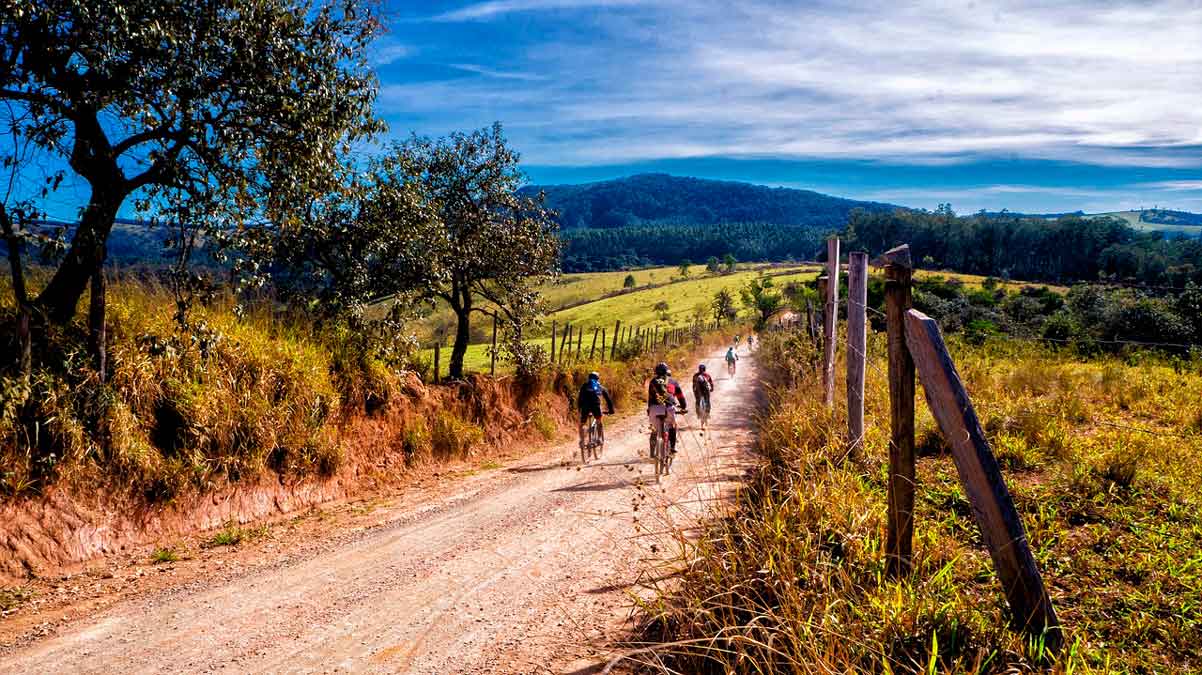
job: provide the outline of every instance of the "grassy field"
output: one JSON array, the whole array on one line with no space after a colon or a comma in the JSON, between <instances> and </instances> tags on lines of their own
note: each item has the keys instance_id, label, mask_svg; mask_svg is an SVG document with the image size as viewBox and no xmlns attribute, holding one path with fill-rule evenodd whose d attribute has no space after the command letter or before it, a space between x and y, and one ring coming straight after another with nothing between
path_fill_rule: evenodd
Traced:
<instances>
[{"instance_id":1,"label":"grassy field","mask_svg":"<svg viewBox=\"0 0 1202 675\"><path fill-rule=\"evenodd\" d=\"M1195 236L1202 236L1202 227L1190 225L1153 223L1140 220L1141 210L1112 212L1091 215L1100 216L1109 216L1123 219L1134 229L1147 232L1154 232L1152 231L1183 233Z\"/></svg>"},{"instance_id":2,"label":"grassy field","mask_svg":"<svg viewBox=\"0 0 1202 675\"><path fill-rule=\"evenodd\" d=\"M765 339L760 364L768 374L773 402L759 422L764 465L731 514L700 534L682 535L678 575L643 607L644 635L676 673L934 673L938 672L1187 673L1202 670L1202 503L1196 485L1202 466L1202 363L1141 354L1085 360L1028 343L993 341L976 347L951 339L954 358L1005 476L1067 637L1064 649L1054 656L1008 628L1008 610L952 461L919 392L917 425L919 450L914 569L907 579L892 582L883 574L889 418L883 335L870 338L864 457L846 459L845 410L822 407L819 383L809 367L814 349L799 337Z\"/></svg>"},{"instance_id":3,"label":"grassy field","mask_svg":"<svg viewBox=\"0 0 1202 675\"><path fill-rule=\"evenodd\" d=\"M656 268L628 273L655 286L608 297L601 296L622 289L622 282L628 272L607 272L564 275L562 281L544 290L544 296L551 307L568 307L549 314L531 342L549 348L552 321L561 330L566 321L586 331L583 351L588 352L593 328L605 328L609 340L616 321L621 320L623 325L653 329L654 325L681 327L692 323L699 306L704 308L704 320L712 321L713 317L709 307L714 295L723 288L731 293L739 305L739 290L761 273L771 274L778 285L796 281L810 281L818 275L814 267L783 267L747 264L732 274L712 275L703 273L704 266L693 267L689 278L681 279L677 268ZM465 370L469 372L487 371L489 367L484 319L476 318L479 323L473 335L474 339L465 356ZM448 336L443 351L439 370L446 374L450 340ZM668 308L665 313L655 309L658 302L667 302ZM429 334L429 322L418 333L419 337ZM433 359L433 349L423 351L426 359ZM577 305L590 297L602 299ZM449 315L435 320L450 322Z\"/></svg>"},{"instance_id":4,"label":"grassy field","mask_svg":"<svg viewBox=\"0 0 1202 675\"><path fill-rule=\"evenodd\" d=\"M689 278L681 278L677 267L664 267L633 271L569 274L542 290L548 306L557 309L549 314L530 342L550 348L549 332L553 321L560 330L566 321L586 331L583 351L589 350L593 328L606 328L608 340L617 319L626 327L683 326L692 324L696 312L703 308L706 321L713 319L708 307L717 291L724 289L731 293L742 312L739 290L761 273L772 275L778 287L793 282L809 282L819 275L819 267L748 264L741 265L735 273L718 275L705 274L703 265L693 266ZM491 324L482 317L476 317L471 343L465 356L465 371L470 372L487 372L490 363L487 348ZM446 309L417 324L416 332L419 339L429 344L437 327L442 327L446 336L440 367L442 374L446 375L453 330L452 314ZM915 279L956 279L973 288L980 288L986 280L983 276L932 270L916 270ZM1067 292L1067 287L1012 281L997 282L1012 291L1031 285L1046 286L1059 293ZM632 291L609 295L621 290L626 274L635 274L637 286ZM423 351L424 358L433 361L433 348ZM661 311L654 309L659 302L667 303L668 310ZM498 369L504 371L506 367L498 363Z\"/></svg>"}]
</instances>

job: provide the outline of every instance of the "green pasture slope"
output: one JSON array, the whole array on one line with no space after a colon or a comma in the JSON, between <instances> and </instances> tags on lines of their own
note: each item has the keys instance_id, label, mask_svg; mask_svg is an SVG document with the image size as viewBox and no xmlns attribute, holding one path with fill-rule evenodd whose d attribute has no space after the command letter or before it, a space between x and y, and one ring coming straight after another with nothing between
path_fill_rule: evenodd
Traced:
<instances>
[{"instance_id":1,"label":"green pasture slope","mask_svg":"<svg viewBox=\"0 0 1202 675\"><path fill-rule=\"evenodd\" d=\"M1202 227L1193 225L1145 222L1140 219L1142 211L1138 210L1130 210L1095 214L1090 214L1095 217L1108 216L1123 219L1133 228L1140 231L1149 232L1183 233L1194 236L1202 236Z\"/></svg>"},{"instance_id":2,"label":"green pasture slope","mask_svg":"<svg viewBox=\"0 0 1202 675\"><path fill-rule=\"evenodd\" d=\"M701 264L691 267L689 277L681 278L677 267L664 267L633 271L568 274L544 290L544 297L550 307L558 309L549 314L530 342L549 348L552 321L560 329L567 322L586 331L582 350L588 352L594 327L607 329L607 341L611 340L615 322L621 319L622 325L648 328L672 326L677 327L691 324L698 307L704 306L706 320L712 320L712 312L708 309L713 297L722 288L731 293L740 307L739 290L761 273L771 275L779 286L792 281L810 281L819 274L816 266L742 265L733 274L707 274ZM465 371L470 372L487 371L489 366L485 320L479 316L474 320L480 324L474 332L474 339L465 356ZM440 311L427 320L417 333L428 340L432 326L441 325L451 318ZM450 353L451 334L447 334L441 356L440 370L445 374ZM622 292L623 282L627 274L634 274L637 286L633 291ZM657 311L654 306L660 302L669 304L666 312ZM433 358L433 349L424 351L426 358Z\"/></svg>"}]
</instances>

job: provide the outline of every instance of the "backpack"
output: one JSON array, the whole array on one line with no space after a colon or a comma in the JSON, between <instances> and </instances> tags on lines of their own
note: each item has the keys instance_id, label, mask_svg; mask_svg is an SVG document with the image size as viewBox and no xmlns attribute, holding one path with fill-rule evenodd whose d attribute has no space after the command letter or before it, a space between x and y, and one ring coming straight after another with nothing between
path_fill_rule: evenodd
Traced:
<instances>
[{"instance_id":1,"label":"backpack","mask_svg":"<svg viewBox=\"0 0 1202 675\"><path fill-rule=\"evenodd\" d=\"M671 387L666 377L657 377L652 380L649 387L652 398L657 405L670 405L672 400Z\"/></svg>"},{"instance_id":2,"label":"backpack","mask_svg":"<svg viewBox=\"0 0 1202 675\"><path fill-rule=\"evenodd\" d=\"M695 373L693 377L693 389L695 393L709 393L710 389L709 390L710 385L709 380L701 373Z\"/></svg>"}]
</instances>

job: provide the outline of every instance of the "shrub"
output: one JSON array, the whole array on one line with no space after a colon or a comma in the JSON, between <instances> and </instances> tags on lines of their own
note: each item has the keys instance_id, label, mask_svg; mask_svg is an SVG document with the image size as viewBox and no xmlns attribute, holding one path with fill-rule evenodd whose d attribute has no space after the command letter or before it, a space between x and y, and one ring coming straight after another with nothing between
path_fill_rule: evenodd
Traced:
<instances>
[{"instance_id":1,"label":"shrub","mask_svg":"<svg viewBox=\"0 0 1202 675\"><path fill-rule=\"evenodd\" d=\"M484 436L482 429L478 426L463 420L450 411L443 410L435 415L431 435L431 443L433 451L437 457L454 457L459 458L466 457L472 447L482 441Z\"/></svg>"},{"instance_id":2,"label":"shrub","mask_svg":"<svg viewBox=\"0 0 1202 675\"><path fill-rule=\"evenodd\" d=\"M424 456L432 449L431 434L424 417L418 417L407 423L402 434L402 448L407 461L412 461L419 456Z\"/></svg>"},{"instance_id":3,"label":"shrub","mask_svg":"<svg viewBox=\"0 0 1202 675\"><path fill-rule=\"evenodd\" d=\"M551 415L541 410L536 410L531 416L531 423L544 439L549 441L555 438L558 434L558 427Z\"/></svg>"}]
</instances>

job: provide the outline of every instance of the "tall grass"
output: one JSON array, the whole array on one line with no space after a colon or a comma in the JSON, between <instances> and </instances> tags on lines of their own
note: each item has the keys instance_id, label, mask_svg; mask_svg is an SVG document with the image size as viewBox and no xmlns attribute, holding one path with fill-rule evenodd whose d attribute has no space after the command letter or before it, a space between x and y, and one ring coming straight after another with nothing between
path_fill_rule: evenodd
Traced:
<instances>
[{"instance_id":1,"label":"tall grass","mask_svg":"<svg viewBox=\"0 0 1202 675\"><path fill-rule=\"evenodd\" d=\"M1202 667L1202 515L1194 479L1202 469L1202 434L1191 425L1202 393L1202 370L1146 361L1135 367L1116 357L1085 361L1032 346L993 342L977 348L952 340L956 361L1002 466L1068 637L1065 648L1056 655L1008 628L1008 610L950 457L938 450L919 460L913 573L896 582L884 574L888 412L883 336L872 336L867 383L867 433L863 458L846 457L844 410L824 410L810 346L797 336L779 335L764 340L759 359L770 380L770 404L758 423L762 467L727 516L714 522L694 544L683 538L679 575L660 586L641 609L643 635L650 648L636 657L662 672L736 673L927 672L1195 672ZM939 433L921 400L918 406L919 438Z\"/></svg>"},{"instance_id":2,"label":"tall grass","mask_svg":"<svg viewBox=\"0 0 1202 675\"><path fill-rule=\"evenodd\" d=\"M188 329L182 330L173 317L174 297L152 279L118 278L108 284L108 381L101 383L87 354L83 316L65 328L38 329L32 386L23 388L6 358L0 365L0 499L36 493L53 484L75 484L163 503L189 491L204 492L222 484L251 480L272 472L284 480L333 475L351 458L395 450L401 468L416 462L466 458L479 444L520 432L525 415L539 411L540 426L531 430L548 438L556 435L555 419L565 419L564 398L571 400L590 369L600 369L620 403L639 385L649 360L666 357L661 352L630 354L630 362L573 363L565 373L545 373L515 400L509 384L474 383L452 391L428 393L411 375L377 361L353 332L283 312L268 302L252 303L246 311L236 311L233 298L222 296L193 308ZM0 345L12 342L14 315L10 294L0 287ZM369 424L366 439L355 424L368 418L385 418L381 424ZM686 345L667 354L679 360L692 350Z\"/></svg>"}]
</instances>

